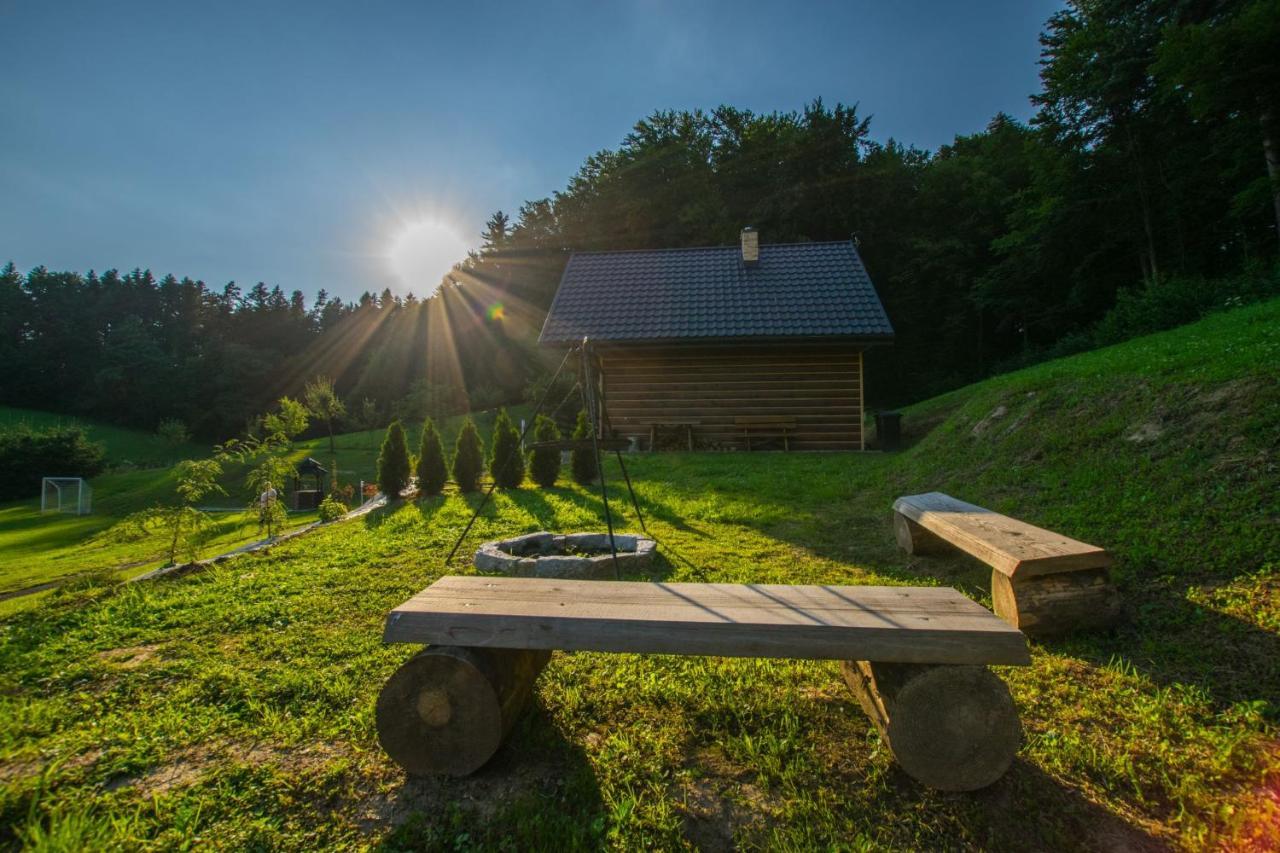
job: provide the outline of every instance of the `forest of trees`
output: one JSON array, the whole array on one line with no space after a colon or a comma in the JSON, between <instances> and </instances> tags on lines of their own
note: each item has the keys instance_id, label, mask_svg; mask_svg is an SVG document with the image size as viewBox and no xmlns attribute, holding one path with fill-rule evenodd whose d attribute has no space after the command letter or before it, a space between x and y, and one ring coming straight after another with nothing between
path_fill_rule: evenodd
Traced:
<instances>
[{"instance_id":1,"label":"forest of trees","mask_svg":"<svg viewBox=\"0 0 1280 853\"><path fill-rule=\"evenodd\" d=\"M877 350L867 364L871 403L906 403L1065 347L1090 345L1092 330L1116 305L1213 304L1275 288L1280 211L1280 0L1079 0L1047 21L1042 41L1042 87L1029 125L997 114L984 130L932 152L871 137L871 122L856 107L815 101L794 113L757 114L725 105L711 111L659 111L639 122L618 148L591 155L562 191L489 219L480 251L462 261L428 300L367 294L354 304L257 285L247 292L143 272L81 274L4 268L0 281L0 402L148 426L179 417L200 435L221 436L241 428L251 414L320 373L333 377L355 424L517 401L547 362L533 342L571 251L728 244L750 223L767 242L855 239L899 335L895 347Z\"/></svg>"}]
</instances>

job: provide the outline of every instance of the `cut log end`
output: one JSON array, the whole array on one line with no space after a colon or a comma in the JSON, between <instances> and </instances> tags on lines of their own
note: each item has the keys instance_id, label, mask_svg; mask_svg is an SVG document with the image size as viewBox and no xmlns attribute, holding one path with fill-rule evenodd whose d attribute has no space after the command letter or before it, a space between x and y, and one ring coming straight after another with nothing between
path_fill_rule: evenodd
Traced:
<instances>
[{"instance_id":1,"label":"cut log end","mask_svg":"<svg viewBox=\"0 0 1280 853\"><path fill-rule=\"evenodd\" d=\"M998 571L992 571L992 588L993 608L996 614L1029 636L1044 637L1059 635L1077 630L1095 630L1109 628L1118 623L1122 614L1121 600L1117 590L1111 582L1108 568L1094 569L1012 579Z\"/></svg>"},{"instance_id":2,"label":"cut log end","mask_svg":"<svg viewBox=\"0 0 1280 853\"><path fill-rule=\"evenodd\" d=\"M381 745L393 760L412 775L446 774L460 777L478 770L496 753L530 697L536 677L551 656L547 651L469 648L440 646L425 649L398 669L387 682L376 702L376 725Z\"/></svg>"},{"instance_id":3,"label":"cut log end","mask_svg":"<svg viewBox=\"0 0 1280 853\"><path fill-rule=\"evenodd\" d=\"M905 552L912 555L930 556L945 555L956 551L951 544L895 510L893 515L895 535L900 548Z\"/></svg>"},{"instance_id":4,"label":"cut log end","mask_svg":"<svg viewBox=\"0 0 1280 853\"><path fill-rule=\"evenodd\" d=\"M1015 706L1005 683L983 666L951 665L887 664L858 661L841 663L843 677L860 704L880 732L900 766L909 776L930 787L946 791L973 791L994 783L1009 769L1019 746L1022 731Z\"/></svg>"}]
</instances>

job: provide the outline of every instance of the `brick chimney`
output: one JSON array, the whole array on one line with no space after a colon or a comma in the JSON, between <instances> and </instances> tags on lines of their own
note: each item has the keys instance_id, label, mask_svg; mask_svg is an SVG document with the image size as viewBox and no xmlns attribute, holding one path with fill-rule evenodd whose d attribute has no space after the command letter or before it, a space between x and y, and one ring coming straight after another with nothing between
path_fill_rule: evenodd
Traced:
<instances>
[{"instance_id":1,"label":"brick chimney","mask_svg":"<svg viewBox=\"0 0 1280 853\"><path fill-rule=\"evenodd\" d=\"M759 259L759 248L758 233L754 227L749 226L742 229L740 236L741 240L742 259L745 266L753 266L757 264Z\"/></svg>"}]
</instances>

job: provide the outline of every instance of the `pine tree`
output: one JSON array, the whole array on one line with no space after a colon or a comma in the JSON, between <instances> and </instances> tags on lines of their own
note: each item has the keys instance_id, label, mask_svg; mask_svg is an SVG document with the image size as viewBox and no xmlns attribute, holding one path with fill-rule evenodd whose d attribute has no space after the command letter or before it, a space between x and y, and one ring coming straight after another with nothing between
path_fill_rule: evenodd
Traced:
<instances>
[{"instance_id":1,"label":"pine tree","mask_svg":"<svg viewBox=\"0 0 1280 853\"><path fill-rule=\"evenodd\" d=\"M432 419L427 418L423 426L416 471L419 493L423 495L435 495L440 493L448 478L448 473L440 436Z\"/></svg>"},{"instance_id":2,"label":"pine tree","mask_svg":"<svg viewBox=\"0 0 1280 853\"><path fill-rule=\"evenodd\" d=\"M597 460L594 451L591 447L575 447L572 451L571 467L574 480L583 485L587 485L593 482L598 476ZM572 436L575 441L589 440L592 436L590 422L585 408L579 412L575 428Z\"/></svg>"},{"instance_id":3,"label":"pine tree","mask_svg":"<svg viewBox=\"0 0 1280 853\"><path fill-rule=\"evenodd\" d=\"M396 500L409 482L411 467L405 434L399 420L394 420L388 427L377 462L377 479L380 490L390 500Z\"/></svg>"},{"instance_id":4,"label":"pine tree","mask_svg":"<svg viewBox=\"0 0 1280 853\"><path fill-rule=\"evenodd\" d=\"M561 453L559 449L543 448L535 448L530 455L530 476L540 486L544 488L553 487L559 475L561 466ZM559 441L561 435L555 421L544 415L539 415L536 420L534 430L535 442Z\"/></svg>"},{"instance_id":5,"label":"pine tree","mask_svg":"<svg viewBox=\"0 0 1280 853\"><path fill-rule=\"evenodd\" d=\"M473 420L468 416L461 429L456 442L453 464L453 478L462 492L472 492L478 489L480 476L484 463L482 442Z\"/></svg>"},{"instance_id":6,"label":"pine tree","mask_svg":"<svg viewBox=\"0 0 1280 853\"><path fill-rule=\"evenodd\" d=\"M520 448L520 434L504 408L499 410L494 426L492 450L489 467L491 475L496 483L504 489L516 488L523 482L525 474L524 460Z\"/></svg>"}]
</instances>

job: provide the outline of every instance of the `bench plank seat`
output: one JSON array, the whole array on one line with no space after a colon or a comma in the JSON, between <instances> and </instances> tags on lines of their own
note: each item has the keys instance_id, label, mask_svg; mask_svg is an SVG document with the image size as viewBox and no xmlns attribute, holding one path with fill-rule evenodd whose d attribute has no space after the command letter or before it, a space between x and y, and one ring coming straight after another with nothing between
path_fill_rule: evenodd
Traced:
<instances>
[{"instance_id":1,"label":"bench plank seat","mask_svg":"<svg viewBox=\"0 0 1280 853\"><path fill-rule=\"evenodd\" d=\"M747 446L747 451L751 450L752 438L779 438L783 440L784 449L789 451L789 437L796 427L796 419L792 416L768 415L755 415L753 416L738 416L734 418L735 426L742 430Z\"/></svg>"},{"instance_id":2,"label":"bench plank seat","mask_svg":"<svg viewBox=\"0 0 1280 853\"><path fill-rule=\"evenodd\" d=\"M1023 634L954 589L939 587L810 586L613 582L461 576L446 576L390 612L385 626L384 641L478 647L880 661L891 663L965 664L1028 664L1029 656Z\"/></svg>"},{"instance_id":3,"label":"bench plank seat","mask_svg":"<svg viewBox=\"0 0 1280 853\"><path fill-rule=\"evenodd\" d=\"M990 565L993 569L1013 579L1071 571L1108 568L1112 563L1112 557L1103 549L954 498L939 492L901 497L893 505L894 511L959 549Z\"/></svg>"}]
</instances>

